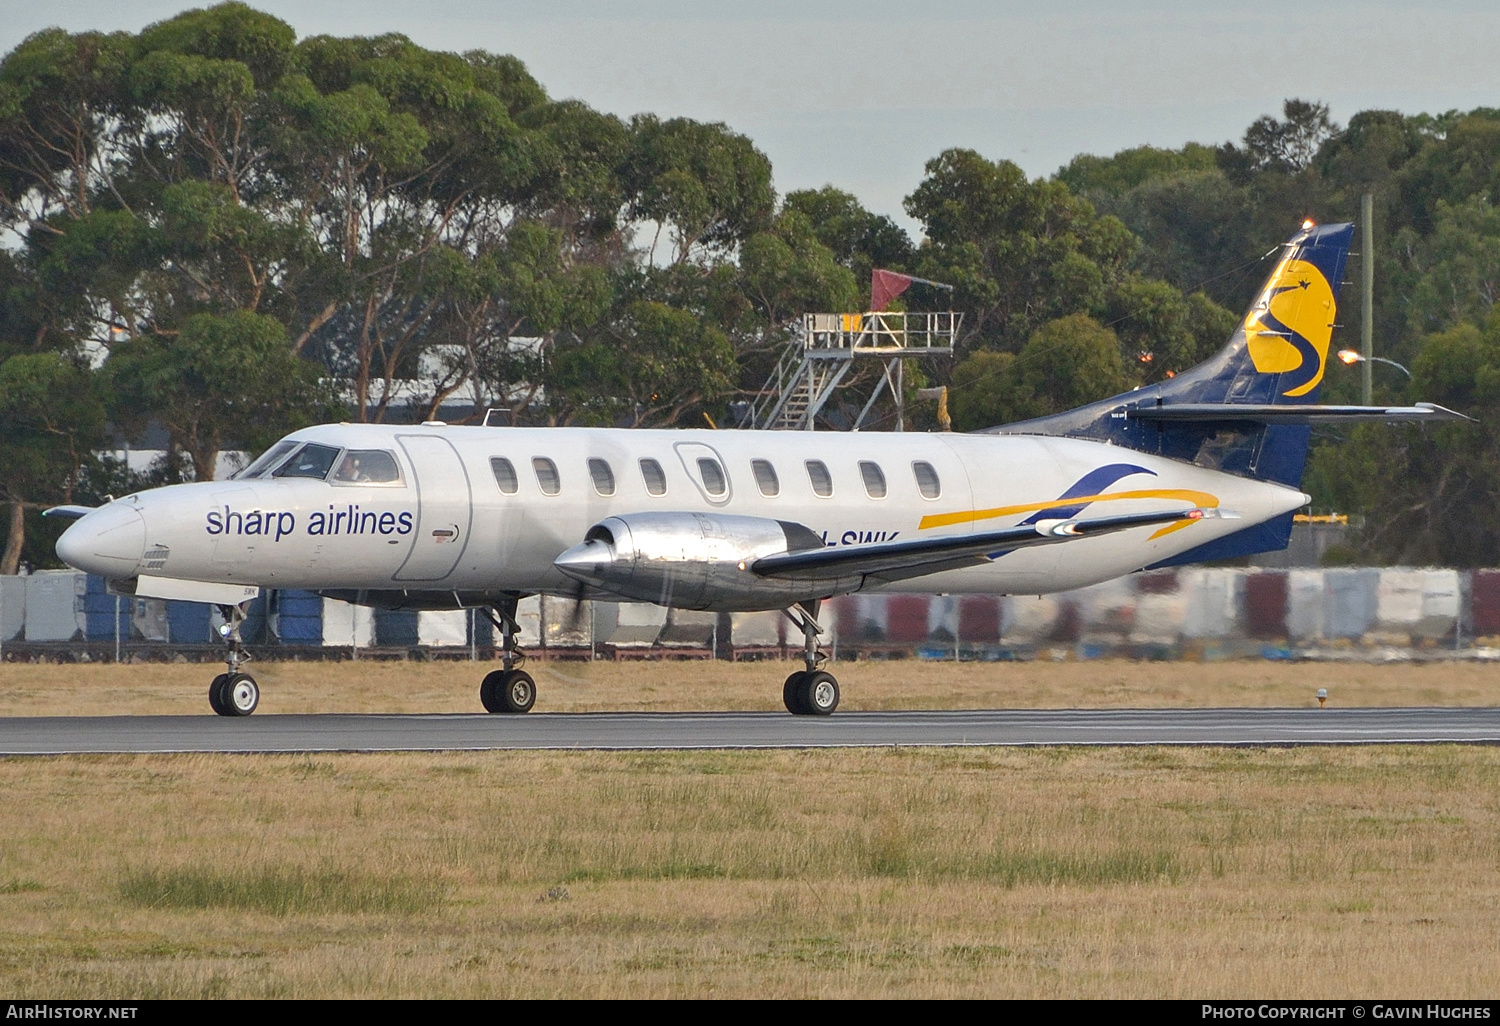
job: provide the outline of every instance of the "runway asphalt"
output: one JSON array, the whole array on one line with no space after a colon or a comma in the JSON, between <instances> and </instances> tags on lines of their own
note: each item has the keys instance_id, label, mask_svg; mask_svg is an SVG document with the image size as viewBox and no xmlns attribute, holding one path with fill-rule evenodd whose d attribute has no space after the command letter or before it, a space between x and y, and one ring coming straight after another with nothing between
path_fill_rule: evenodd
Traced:
<instances>
[{"instance_id":1,"label":"runway asphalt","mask_svg":"<svg viewBox=\"0 0 1500 1026\"><path fill-rule=\"evenodd\" d=\"M793 716L783 713L618 713L494 715L258 715L241 719L211 716L44 717L0 719L0 755L91 753L239 753L541 749L672 749L903 746L1161 745L1288 745L1455 742L1500 744L1500 707L1477 708L1235 709L1124 709L843 712L827 718Z\"/></svg>"}]
</instances>

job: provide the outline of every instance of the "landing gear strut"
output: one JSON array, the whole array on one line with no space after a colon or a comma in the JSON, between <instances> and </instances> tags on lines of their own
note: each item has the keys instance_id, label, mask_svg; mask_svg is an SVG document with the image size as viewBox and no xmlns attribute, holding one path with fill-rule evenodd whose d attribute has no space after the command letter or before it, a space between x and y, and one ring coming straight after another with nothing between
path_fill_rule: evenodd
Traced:
<instances>
[{"instance_id":1,"label":"landing gear strut","mask_svg":"<svg viewBox=\"0 0 1500 1026\"><path fill-rule=\"evenodd\" d=\"M484 677L480 687L480 698L485 709L491 713L527 713L532 707L536 698L536 686L532 676L517 667L524 664L525 656L515 639L519 631L516 615L519 599L513 595L495 606L493 615L486 609L485 614L496 628L501 631L503 652L502 657L503 669L492 671Z\"/></svg>"},{"instance_id":2,"label":"landing gear strut","mask_svg":"<svg viewBox=\"0 0 1500 1026\"><path fill-rule=\"evenodd\" d=\"M838 682L832 674L818 668L827 657L819 650L818 638L823 632L816 620L821 600L813 600L787 609L785 613L804 634L804 654L805 670L794 672L786 679L783 690L783 699L787 710L795 715L830 715L838 706L840 695Z\"/></svg>"},{"instance_id":3,"label":"landing gear strut","mask_svg":"<svg viewBox=\"0 0 1500 1026\"><path fill-rule=\"evenodd\" d=\"M240 628L248 609L247 602L236 605L223 605L219 607L225 623L218 629L227 646L225 661L228 672L214 677L209 690L209 703L214 712L221 716L248 716L258 707L259 687L252 675L240 671L241 664L249 662L252 656L243 648Z\"/></svg>"}]
</instances>

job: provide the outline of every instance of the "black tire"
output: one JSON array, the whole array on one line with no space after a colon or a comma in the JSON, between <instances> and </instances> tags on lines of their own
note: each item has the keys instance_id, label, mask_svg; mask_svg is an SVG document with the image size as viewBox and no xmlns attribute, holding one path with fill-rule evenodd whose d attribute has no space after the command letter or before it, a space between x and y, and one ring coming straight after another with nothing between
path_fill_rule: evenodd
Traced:
<instances>
[{"instance_id":1,"label":"black tire","mask_svg":"<svg viewBox=\"0 0 1500 1026\"><path fill-rule=\"evenodd\" d=\"M536 686L532 677L522 670L496 670L486 675L481 685L480 692L481 701L485 709L492 714L519 714L528 712L534 704L536 697Z\"/></svg>"},{"instance_id":2,"label":"black tire","mask_svg":"<svg viewBox=\"0 0 1500 1026\"><path fill-rule=\"evenodd\" d=\"M228 678L228 674L218 674L211 682L208 694L209 703L213 712L218 715L223 716L231 715L224 707L222 688Z\"/></svg>"},{"instance_id":3,"label":"black tire","mask_svg":"<svg viewBox=\"0 0 1500 1026\"><path fill-rule=\"evenodd\" d=\"M220 690L221 715L234 716L249 716L257 709L259 700L259 686L251 675L243 673L236 673L227 676Z\"/></svg>"},{"instance_id":4,"label":"black tire","mask_svg":"<svg viewBox=\"0 0 1500 1026\"><path fill-rule=\"evenodd\" d=\"M800 699L804 715L828 716L834 712L839 704L840 694L838 683L833 675L824 671L816 671L805 675L800 688Z\"/></svg>"},{"instance_id":5,"label":"black tire","mask_svg":"<svg viewBox=\"0 0 1500 1026\"><path fill-rule=\"evenodd\" d=\"M807 711L803 706L804 694L803 684L804 678L808 675L806 671L796 671L789 675L784 684L783 691L783 702L788 711L795 715L806 715Z\"/></svg>"}]
</instances>

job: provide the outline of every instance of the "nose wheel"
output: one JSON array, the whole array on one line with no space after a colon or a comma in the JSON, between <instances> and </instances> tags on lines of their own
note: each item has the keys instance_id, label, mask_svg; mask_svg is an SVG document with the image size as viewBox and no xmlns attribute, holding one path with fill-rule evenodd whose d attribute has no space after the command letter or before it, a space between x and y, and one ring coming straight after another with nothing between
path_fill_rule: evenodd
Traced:
<instances>
[{"instance_id":1,"label":"nose wheel","mask_svg":"<svg viewBox=\"0 0 1500 1026\"><path fill-rule=\"evenodd\" d=\"M503 669L492 671L484 677L480 687L480 700L487 712L494 714L519 714L529 712L536 699L537 691L534 679L519 667L526 659L517 642L519 628L516 618L519 597L514 595L495 607L493 614L486 610L486 615L502 635L502 659Z\"/></svg>"},{"instance_id":2,"label":"nose wheel","mask_svg":"<svg viewBox=\"0 0 1500 1026\"><path fill-rule=\"evenodd\" d=\"M246 673L222 674L215 677L209 689L209 700L214 713L223 716L248 716L257 709L259 698L259 687L254 678Z\"/></svg>"},{"instance_id":3,"label":"nose wheel","mask_svg":"<svg viewBox=\"0 0 1500 1026\"><path fill-rule=\"evenodd\" d=\"M253 676L240 670L241 665L250 660L250 654L243 649L240 628L248 610L249 602L232 606L219 606L225 621L219 630L227 646L225 660L227 672L216 676L211 682L208 696L211 709L219 716L249 716L258 706L260 694L258 684Z\"/></svg>"},{"instance_id":4,"label":"nose wheel","mask_svg":"<svg viewBox=\"0 0 1500 1026\"><path fill-rule=\"evenodd\" d=\"M804 634L804 658L806 669L790 674L783 685L783 702L788 711L795 715L831 715L836 709L841 698L837 680L832 674L818 668L827 657L819 650L818 637L823 632L816 619L820 602L815 600L786 609L786 614Z\"/></svg>"}]
</instances>

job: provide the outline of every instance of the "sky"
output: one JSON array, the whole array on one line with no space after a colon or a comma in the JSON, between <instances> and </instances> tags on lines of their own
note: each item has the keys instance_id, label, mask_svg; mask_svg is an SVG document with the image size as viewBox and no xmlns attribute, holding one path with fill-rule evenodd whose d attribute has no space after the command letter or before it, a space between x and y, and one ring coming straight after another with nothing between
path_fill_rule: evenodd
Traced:
<instances>
[{"instance_id":1,"label":"sky","mask_svg":"<svg viewBox=\"0 0 1500 1026\"><path fill-rule=\"evenodd\" d=\"M1032 176L1050 175L1079 152L1109 154L1130 146L1237 141L1251 121L1292 97L1325 101L1340 123L1361 109L1392 108L1411 113L1500 104L1500 4L1471 1L1327 0L1313 6L1176 0L1011 2L851 0L640 0L627 4L577 0L260 0L252 5L286 19L300 34L369 35L397 31L430 48L461 51L475 48L517 55L554 98L575 98L624 117L639 112L725 122L751 138L771 158L779 191L835 184L912 230L901 201L920 182L924 164L948 147L969 147L992 159L1011 159ZM0 52L41 28L136 30L194 4L175 0L0 0Z\"/></svg>"}]
</instances>

